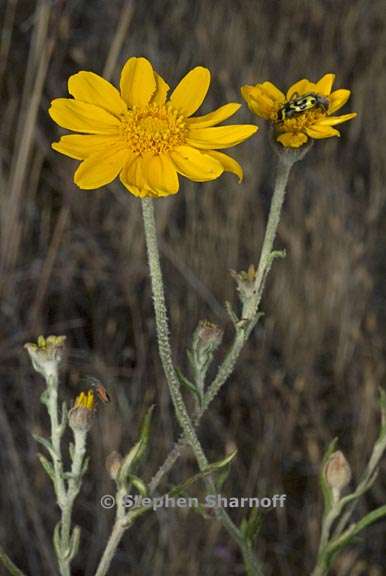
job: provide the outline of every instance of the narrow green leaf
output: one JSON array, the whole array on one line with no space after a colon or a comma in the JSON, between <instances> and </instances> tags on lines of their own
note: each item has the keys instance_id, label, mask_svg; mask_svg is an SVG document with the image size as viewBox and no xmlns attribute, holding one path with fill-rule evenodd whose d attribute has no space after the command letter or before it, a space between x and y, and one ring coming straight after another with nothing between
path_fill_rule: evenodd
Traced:
<instances>
[{"instance_id":1,"label":"narrow green leaf","mask_svg":"<svg viewBox=\"0 0 386 576\"><path fill-rule=\"evenodd\" d=\"M61 538L60 534L61 526L61 522L59 521L55 526L53 536L53 541L56 554L59 559L62 559L62 555Z\"/></svg>"},{"instance_id":2,"label":"narrow green leaf","mask_svg":"<svg viewBox=\"0 0 386 576\"><path fill-rule=\"evenodd\" d=\"M137 465L140 463L144 456L149 442L152 415L155 405L152 405L147 412L143 420L140 430L139 439L123 460L116 481L118 486L127 484L128 475L132 473Z\"/></svg>"},{"instance_id":3,"label":"narrow green leaf","mask_svg":"<svg viewBox=\"0 0 386 576\"><path fill-rule=\"evenodd\" d=\"M262 514L257 508L253 508L244 526L243 531L244 536L250 545L254 545L256 538L259 533L261 529L263 518Z\"/></svg>"},{"instance_id":4,"label":"narrow green leaf","mask_svg":"<svg viewBox=\"0 0 386 576\"><path fill-rule=\"evenodd\" d=\"M185 492L187 488L208 476L219 471L230 464L230 463L237 454L237 450L235 450L223 459L210 465L204 470L191 477L181 484L173 487L169 494L173 496L179 495L181 492Z\"/></svg>"},{"instance_id":5,"label":"narrow green leaf","mask_svg":"<svg viewBox=\"0 0 386 576\"><path fill-rule=\"evenodd\" d=\"M41 395L40 396L40 401L43 405L47 405L49 400L49 397L50 393L48 388L45 388Z\"/></svg>"},{"instance_id":6,"label":"narrow green leaf","mask_svg":"<svg viewBox=\"0 0 386 576\"><path fill-rule=\"evenodd\" d=\"M148 488L144 481L140 478L139 477L132 474L128 474L128 480L137 490L142 496L147 496L148 494Z\"/></svg>"},{"instance_id":7,"label":"narrow green leaf","mask_svg":"<svg viewBox=\"0 0 386 576\"><path fill-rule=\"evenodd\" d=\"M235 312L234 311L230 302L228 301L225 302L225 307L228 314L235 328L239 321L239 319Z\"/></svg>"},{"instance_id":8,"label":"narrow green leaf","mask_svg":"<svg viewBox=\"0 0 386 576\"><path fill-rule=\"evenodd\" d=\"M351 543L354 538L363 530L378 520L386 516L386 505L383 505L364 516L361 520L356 523L351 525L348 529L335 539L331 540L327 546L326 552L329 563L331 562L336 555L344 548Z\"/></svg>"},{"instance_id":9,"label":"narrow green leaf","mask_svg":"<svg viewBox=\"0 0 386 576\"><path fill-rule=\"evenodd\" d=\"M175 368L176 373L179 383L196 396L196 397L199 401L201 406L202 396L200 392L196 386L191 381L186 378L178 367ZM190 351L187 352L188 356L191 355Z\"/></svg>"},{"instance_id":10,"label":"narrow green leaf","mask_svg":"<svg viewBox=\"0 0 386 576\"><path fill-rule=\"evenodd\" d=\"M11 576L25 576L25 575L13 562L2 548L0 546L0 561L7 570Z\"/></svg>"},{"instance_id":11,"label":"narrow green leaf","mask_svg":"<svg viewBox=\"0 0 386 576\"><path fill-rule=\"evenodd\" d=\"M51 479L54 483L55 481L55 474L54 469L52 465L45 456L40 453L38 453L38 457L40 461L42 466L47 474Z\"/></svg>"},{"instance_id":12,"label":"narrow green leaf","mask_svg":"<svg viewBox=\"0 0 386 576\"><path fill-rule=\"evenodd\" d=\"M76 525L71 533L69 550L68 551L65 559L71 561L75 556L78 553L80 541L81 531L80 526Z\"/></svg>"},{"instance_id":13,"label":"narrow green leaf","mask_svg":"<svg viewBox=\"0 0 386 576\"><path fill-rule=\"evenodd\" d=\"M44 446L51 456L53 458L57 458L56 452L55 451L50 440L47 439L36 434L33 434L34 439L43 446Z\"/></svg>"}]
</instances>

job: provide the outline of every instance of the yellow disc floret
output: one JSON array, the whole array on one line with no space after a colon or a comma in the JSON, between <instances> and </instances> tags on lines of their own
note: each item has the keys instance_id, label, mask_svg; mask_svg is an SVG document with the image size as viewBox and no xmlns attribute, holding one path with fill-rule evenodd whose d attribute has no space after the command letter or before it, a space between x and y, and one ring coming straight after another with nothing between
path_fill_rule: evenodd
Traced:
<instances>
[{"instance_id":1,"label":"yellow disc floret","mask_svg":"<svg viewBox=\"0 0 386 576\"><path fill-rule=\"evenodd\" d=\"M142 108L134 108L127 113L122 122L121 127L121 136L128 145L129 148L133 153L141 155L145 153L151 153L155 155L169 151L185 142L187 130L184 116L177 111L169 104L163 105L152 104Z\"/></svg>"}]
</instances>

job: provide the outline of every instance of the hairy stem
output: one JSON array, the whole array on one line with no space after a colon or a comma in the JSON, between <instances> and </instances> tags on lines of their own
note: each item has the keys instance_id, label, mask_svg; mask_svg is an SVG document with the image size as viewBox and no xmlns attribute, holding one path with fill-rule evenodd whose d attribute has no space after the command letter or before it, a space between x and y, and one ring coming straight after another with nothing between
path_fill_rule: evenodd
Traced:
<instances>
[{"instance_id":1,"label":"hairy stem","mask_svg":"<svg viewBox=\"0 0 386 576\"><path fill-rule=\"evenodd\" d=\"M162 273L160 263L153 204L152 199L146 198L142 200L143 217L152 288L160 358L168 384L176 415L186 440L191 446L201 472L205 470L209 464L199 441L193 424L187 411L179 386L179 382L174 367L169 339L169 332L167 314L164 293ZM252 563L251 558L252 552L247 550L247 546L240 531L223 508L217 508L216 515L233 539L237 542L241 549L244 558L249 561L249 570L252 575L262 574L256 560ZM212 478L208 477L206 481L208 490L212 493L216 493L216 488Z\"/></svg>"},{"instance_id":2,"label":"hairy stem","mask_svg":"<svg viewBox=\"0 0 386 576\"><path fill-rule=\"evenodd\" d=\"M232 373L242 350L257 320L258 309L263 292L266 279L272 264L272 251L284 200L289 175L293 164L304 156L305 152L298 155L287 155L283 153L279 158L275 183L267 225L256 275L254 295L248 307L244 307L243 314L244 325L236 329L234 339L230 349L218 370L204 397L202 405L197 412L194 419L195 426L197 426L210 404ZM153 492L157 487L165 474L167 474L179 457L182 448L186 441L182 436L168 455L150 484Z\"/></svg>"}]
</instances>

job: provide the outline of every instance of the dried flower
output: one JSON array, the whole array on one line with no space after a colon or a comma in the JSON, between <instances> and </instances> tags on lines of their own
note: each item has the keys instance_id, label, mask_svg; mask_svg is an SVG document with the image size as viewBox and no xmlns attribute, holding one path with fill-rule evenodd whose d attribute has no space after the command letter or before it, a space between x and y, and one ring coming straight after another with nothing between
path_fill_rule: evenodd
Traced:
<instances>
[{"instance_id":1,"label":"dried flower","mask_svg":"<svg viewBox=\"0 0 386 576\"><path fill-rule=\"evenodd\" d=\"M113 480L117 478L122 462L122 457L120 453L116 451L113 451L107 456L105 464L106 469Z\"/></svg>"},{"instance_id":2,"label":"dried flower","mask_svg":"<svg viewBox=\"0 0 386 576\"><path fill-rule=\"evenodd\" d=\"M95 400L93 391L89 390L87 393L81 392L76 398L73 406L69 413L69 425L73 430L88 431L91 427L94 412Z\"/></svg>"},{"instance_id":3,"label":"dried flower","mask_svg":"<svg viewBox=\"0 0 386 576\"><path fill-rule=\"evenodd\" d=\"M274 129L275 139L285 147L292 148L297 148L305 144L309 138L316 139L328 138L334 136L340 136L340 132L332 127L352 119L358 114L351 113L340 116L333 116L349 99L351 92L346 89L339 89L331 92L335 74L328 73L324 75L318 82L314 83L306 79L302 79L291 86L285 94L270 82L259 83L254 86L246 85L241 88L241 92L251 111L263 118L272 122Z\"/></svg>"},{"instance_id":4,"label":"dried flower","mask_svg":"<svg viewBox=\"0 0 386 576\"><path fill-rule=\"evenodd\" d=\"M62 361L64 348L65 336L55 336L51 335L46 338L43 335L38 337L37 343L26 343L24 346L27 350L31 359L34 369L41 374L47 381L53 377L57 377L58 369L60 362Z\"/></svg>"},{"instance_id":5,"label":"dried flower","mask_svg":"<svg viewBox=\"0 0 386 576\"><path fill-rule=\"evenodd\" d=\"M256 270L254 265L250 265L247 271L241 271L238 273L234 271L230 271L232 276L236 282L237 286L237 289L239 293L240 299L243 303L248 300L253 296L255 292L255 288Z\"/></svg>"},{"instance_id":6,"label":"dried flower","mask_svg":"<svg viewBox=\"0 0 386 576\"><path fill-rule=\"evenodd\" d=\"M347 486L351 479L351 468L342 451L335 451L330 457L325 465L324 472L325 478L327 483L330 487L332 489L335 501L339 501L341 490Z\"/></svg>"},{"instance_id":7,"label":"dried flower","mask_svg":"<svg viewBox=\"0 0 386 576\"><path fill-rule=\"evenodd\" d=\"M232 158L216 150L238 145L258 131L255 125L236 125L216 126L237 112L239 103L229 103L204 116L192 117L204 100L210 84L210 73L208 69L200 66L193 69L184 77L168 99L169 86L158 74L146 58L129 58L121 71L120 92L110 83L95 73L82 71L70 77L68 83L68 90L73 98L59 98L52 101L49 113L52 119L62 127L82 134L66 135L51 146L58 152L82 161L74 176L75 182L80 189L96 189L109 183L119 176L122 183L133 195L140 197L160 197L177 193L179 188L178 174L197 182L217 179L225 170L234 173L241 181L243 174L241 166Z\"/></svg>"},{"instance_id":8,"label":"dried flower","mask_svg":"<svg viewBox=\"0 0 386 576\"><path fill-rule=\"evenodd\" d=\"M193 339L197 347L206 351L209 349L213 351L218 348L221 343L223 335L223 331L220 327L215 324L208 321L208 320L200 321L195 331Z\"/></svg>"}]
</instances>

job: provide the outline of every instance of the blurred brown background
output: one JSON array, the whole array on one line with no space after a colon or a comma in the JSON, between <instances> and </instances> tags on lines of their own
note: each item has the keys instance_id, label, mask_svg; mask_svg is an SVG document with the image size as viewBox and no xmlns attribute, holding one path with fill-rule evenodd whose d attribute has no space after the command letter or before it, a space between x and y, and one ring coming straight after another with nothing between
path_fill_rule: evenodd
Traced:
<instances>
[{"instance_id":1,"label":"blurred brown background","mask_svg":"<svg viewBox=\"0 0 386 576\"><path fill-rule=\"evenodd\" d=\"M378 431L377 387L385 382L385 99L384 2L354 0L168 1L140 2L89 0L1 0L0 96L1 268L0 334L1 542L11 557L31 576L56 574L50 535L58 518L51 485L36 458L37 446L30 433L48 434L48 420L39 399L44 383L34 374L22 346L40 334L67 334L69 354L61 385L63 398L71 403L84 373L100 376L112 395L112 405L100 410L90 437L91 464L76 506L75 519L82 527L81 551L74 561L74 575L92 575L112 525L113 512L100 509L99 498L114 491L103 464L111 450L129 450L145 407L156 402L152 448L141 475L149 481L178 434L157 353L139 202L116 184L97 191L79 191L71 181L76 162L54 153L49 145L60 133L46 114L51 98L65 96L67 77L81 69L103 73L116 83L122 63L130 56L147 56L172 87L195 64L210 67L213 79L203 113L228 101L241 101L239 86L269 79L283 88L304 76L317 81L325 72L336 72L336 87L350 88L353 96L342 112L358 111L358 118L342 127L342 138L319 141L292 173L276 246L287 250L287 259L276 261L267 285L262 307L265 313L243 354L236 371L201 423L200 437L211 461L218 459L235 444L240 451L223 491L229 496L288 494L285 510L266 512L257 547L259 557L266 563L266 576L310 574L318 544L321 508L317 474L324 449L336 435L358 479ZM237 307L237 295L228 269L242 270L257 259L272 189L275 162L262 119L259 134L233 152L246 171L242 186L229 173L214 183L195 185L185 180L177 197L157 201L156 206L176 362L186 369L185 348L198 321L205 317L226 327L222 356L233 332L222 305L228 299ZM110 571L115 576L234 576L244 574L238 551L218 524L189 511L146 515L124 539ZM339 559L333 574L341 576L379 576L386 574L384 521L373 526ZM357 515L385 503L386 483L382 474L357 511ZM182 459L163 487L187 477L197 469L189 456ZM236 121L256 122L244 104ZM231 516L240 523L243 511L235 511Z\"/></svg>"}]
</instances>

